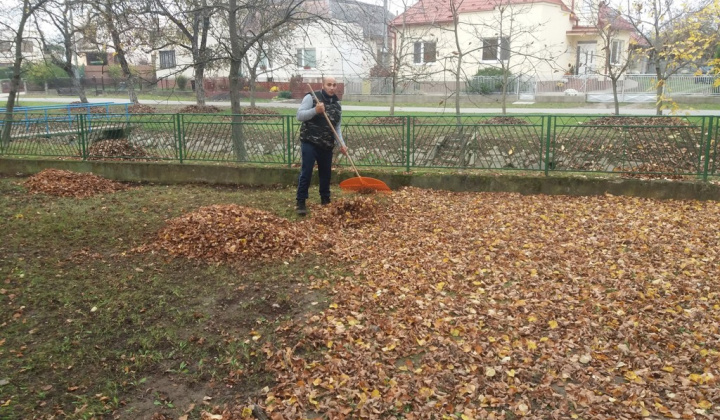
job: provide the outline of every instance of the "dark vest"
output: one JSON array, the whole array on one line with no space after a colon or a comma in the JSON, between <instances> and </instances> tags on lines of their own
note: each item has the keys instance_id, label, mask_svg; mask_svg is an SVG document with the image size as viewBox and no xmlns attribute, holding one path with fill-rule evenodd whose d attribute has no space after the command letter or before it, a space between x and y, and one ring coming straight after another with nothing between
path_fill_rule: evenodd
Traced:
<instances>
[{"instance_id":1,"label":"dark vest","mask_svg":"<svg viewBox=\"0 0 720 420\"><path fill-rule=\"evenodd\" d=\"M300 130L300 141L310 143L323 149L332 150L335 144L335 137L325 118L322 114L318 114L311 119L302 123ZM328 96L322 90L314 92L317 98L325 104L326 113L333 125L334 128L341 119L341 107L337 95ZM313 97L313 107L318 104Z\"/></svg>"}]
</instances>

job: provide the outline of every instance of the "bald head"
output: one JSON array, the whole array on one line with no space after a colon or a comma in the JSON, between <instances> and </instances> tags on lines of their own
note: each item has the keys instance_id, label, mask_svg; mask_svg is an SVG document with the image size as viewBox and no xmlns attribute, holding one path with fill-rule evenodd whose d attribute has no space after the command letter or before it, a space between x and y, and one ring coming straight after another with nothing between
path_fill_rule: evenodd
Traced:
<instances>
[{"instance_id":1,"label":"bald head","mask_svg":"<svg viewBox=\"0 0 720 420\"><path fill-rule=\"evenodd\" d=\"M336 79L332 76L328 76L323 79L323 89L326 93L330 95L334 95L337 85Z\"/></svg>"}]
</instances>

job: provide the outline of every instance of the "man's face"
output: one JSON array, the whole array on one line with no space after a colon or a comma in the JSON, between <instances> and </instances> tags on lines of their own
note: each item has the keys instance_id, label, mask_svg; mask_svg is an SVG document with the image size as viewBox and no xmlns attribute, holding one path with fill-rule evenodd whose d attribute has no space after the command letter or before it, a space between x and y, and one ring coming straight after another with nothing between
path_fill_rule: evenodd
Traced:
<instances>
[{"instance_id":1,"label":"man's face","mask_svg":"<svg viewBox=\"0 0 720 420\"><path fill-rule=\"evenodd\" d=\"M328 94L333 95L335 94L335 90L337 86L337 84L334 78L328 78L324 80L323 88Z\"/></svg>"}]
</instances>

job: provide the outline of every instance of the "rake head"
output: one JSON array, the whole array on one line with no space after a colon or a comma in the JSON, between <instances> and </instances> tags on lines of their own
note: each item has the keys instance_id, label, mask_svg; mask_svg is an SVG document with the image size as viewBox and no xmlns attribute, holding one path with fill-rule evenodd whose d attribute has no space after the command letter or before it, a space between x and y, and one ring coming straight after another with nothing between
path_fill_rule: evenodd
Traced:
<instances>
[{"instance_id":1,"label":"rake head","mask_svg":"<svg viewBox=\"0 0 720 420\"><path fill-rule=\"evenodd\" d=\"M346 191L352 191L364 194L368 194L376 192L391 192L391 189L383 182L375 178L363 177L353 177L355 178L350 178L343 181L339 184L340 188Z\"/></svg>"}]
</instances>

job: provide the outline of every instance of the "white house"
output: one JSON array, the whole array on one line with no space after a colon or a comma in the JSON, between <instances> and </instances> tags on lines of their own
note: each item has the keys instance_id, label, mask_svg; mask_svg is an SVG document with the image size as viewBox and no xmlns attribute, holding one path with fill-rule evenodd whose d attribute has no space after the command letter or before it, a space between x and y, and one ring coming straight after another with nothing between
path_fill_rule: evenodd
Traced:
<instances>
[{"instance_id":1,"label":"white house","mask_svg":"<svg viewBox=\"0 0 720 420\"><path fill-rule=\"evenodd\" d=\"M421 68L429 80L441 80L448 77L446 73L456 65L459 44L464 53L462 66L464 75L474 75L480 69L487 67L500 67L501 62L515 74L522 74L542 80L553 80L565 74L600 75L606 73L606 54L611 54L609 63L617 63L625 57L634 32L633 28L603 4L570 0L467 0L463 1L443 0L420 0L415 5L394 19L392 23L397 38L402 37L414 46L414 53L406 56L405 73ZM608 52L597 29L612 17L612 24L619 30Z\"/></svg>"},{"instance_id":2,"label":"white house","mask_svg":"<svg viewBox=\"0 0 720 420\"><path fill-rule=\"evenodd\" d=\"M307 7L322 17L300 27L294 29L286 53L293 55L284 57L272 67L272 75L280 80L287 80L294 75L301 75L307 78L317 78L323 76L333 76L340 79L369 77L371 69L377 65L379 60L386 59L387 37L387 22L395 16L381 6L353 0L317 0L306 3Z\"/></svg>"},{"instance_id":3,"label":"white house","mask_svg":"<svg viewBox=\"0 0 720 420\"><path fill-rule=\"evenodd\" d=\"M367 77L386 47L387 27L385 23L394 16L381 6L364 3L356 0L313 0L305 3L305 7L319 18L312 19L305 24L287 28L287 32L281 38L273 40L267 39L263 46L265 53L260 65L258 81L287 81L293 76L300 75L310 79L325 76L333 76L339 79L351 77ZM192 60L188 53L178 48L168 48L157 52L155 59L158 78L174 78L180 73L192 80L193 75ZM206 71L206 78L226 77L228 73L228 66L216 66ZM247 74L247 69L242 69L243 74ZM217 39L210 42L217 45Z\"/></svg>"}]
</instances>

